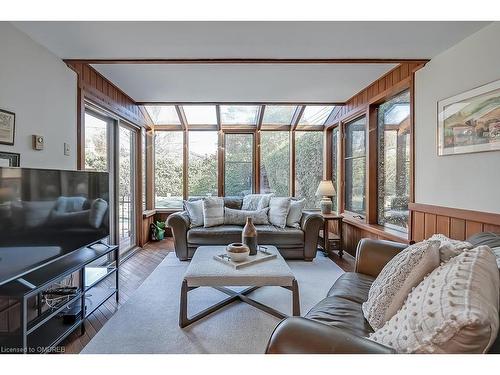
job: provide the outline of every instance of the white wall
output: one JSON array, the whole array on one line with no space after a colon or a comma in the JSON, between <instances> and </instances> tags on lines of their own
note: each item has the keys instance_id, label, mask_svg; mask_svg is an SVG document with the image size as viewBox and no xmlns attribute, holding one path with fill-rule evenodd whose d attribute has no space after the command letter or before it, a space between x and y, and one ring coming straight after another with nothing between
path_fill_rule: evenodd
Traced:
<instances>
[{"instance_id":1,"label":"white wall","mask_svg":"<svg viewBox=\"0 0 500 375\"><path fill-rule=\"evenodd\" d=\"M416 73L415 90L415 151L416 155L415 182L415 202L420 203L489 212L500 213L500 151L444 156L437 157L437 102L481 85L500 79L500 22L495 22L467 38L431 60L425 67Z\"/></svg>"},{"instance_id":2,"label":"white wall","mask_svg":"<svg viewBox=\"0 0 500 375\"><path fill-rule=\"evenodd\" d=\"M76 99L77 85L76 74L68 68L61 60L46 49L35 42L26 35L7 22L0 22L0 108L16 113L15 146L0 145L0 151L21 153L21 167L68 169L76 169ZM45 147L43 151L33 151L31 137L34 134L45 136ZM71 149L70 156L64 156L64 142L70 143Z\"/></svg>"}]
</instances>

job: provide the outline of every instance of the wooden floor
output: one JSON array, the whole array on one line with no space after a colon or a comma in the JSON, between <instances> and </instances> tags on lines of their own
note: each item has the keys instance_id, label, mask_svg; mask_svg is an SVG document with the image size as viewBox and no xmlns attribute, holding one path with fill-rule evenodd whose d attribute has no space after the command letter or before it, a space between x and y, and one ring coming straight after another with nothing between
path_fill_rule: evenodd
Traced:
<instances>
[{"instance_id":1,"label":"wooden floor","mask_svg":"<svg viewBox=\"0 0 500 375\"><path fill-rule=\"evenodd\" d=\"M119 277L120 285L120 299L119 303L112 297L91 315L85 323L86 332L82 336L80 329L75 330L69 337L60 344L65 347L65 353L75 354L80 352L102 327L129 298L132 294L154 270L174 247L172 239L167 239L158 243L152 243L147 245L121 264Z\"/></svg>"},{"instance_id":2,"label":"wooden floor","mask_svg":"<svg viewBox=\"0 0 500 375\"><path fill-rule=\"evenodd\" d=\"M117 304L114 298L111 298L91 315L85 323L86 331L82 336L79 328L60 344L65 347L65 353L75 354L80 352L122 305L129 299L132 294L164 259L168 253L174 249L173 240L170 238L162 241L148 244L141 250L122 263L120 270L120 302ZM332 253L329 257L346 272L354 270L354 258L346 253L341 259L336 253Z\"/></svg>"}]
</instances>

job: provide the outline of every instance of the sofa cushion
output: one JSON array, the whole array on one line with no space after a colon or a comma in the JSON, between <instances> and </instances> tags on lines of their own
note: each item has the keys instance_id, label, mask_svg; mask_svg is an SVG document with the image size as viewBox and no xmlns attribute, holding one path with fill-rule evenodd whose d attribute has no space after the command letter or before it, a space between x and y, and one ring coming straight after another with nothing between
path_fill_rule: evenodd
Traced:
<instances>
[{"instance_id":1,"label":"sofa cushion","mask_svg":"<svg viewBox=\"0 0 500 375\"><path fill-rule=\"evenodd\" d=\"M362 303L367 300L370 287L374 280L373 277L357 273L349 272L339 277L330 290L327 297L315 306L307 313L305 317L331 326L342 328L357 336L366 337L374 331L364 317L362 309Z\"/></svg>"},{"instance_id":2,"label":"sofa cushion","mask_svg":"<svg viewBox=\"0 0 500 375\"><path fill-rule=\"evenodd\" d=\"M203 204L202 198L197 200L189 201L184 201L184 207L189 217L191 227L198 227L204 225Z\"/></svg>"},{"instance_id":3,"label":"sofa cushion","mask_svg":"<svg viewBox=\"0 0 500 375\"><path fill-rule=\"evenodd\" d=\"M369 338L392 348L401 353L455 353L459 354L472 353L485 353L495 340L499 326L499 275L494 256L490 248L485 245L472 249L467 249L436 269L410 293L401 310L380 329Z\"/></svg>"},{"instance_id":4,"label":"sofa cushion","mask_svg":"<svg viewBox=\"0 0 500 375\"><path fill-rule=\"evenodd\" d=\"M241 197L224 197L224 207L230 208L233 209L241 209L243 200Z\"/></svg>"},{"instance_id":5,"label":"sofa cushion","mask_svg":"<svg viewBox=\"0 0 500 375\"><path fill-rule=\"evenodd\" d=\"M268 219L268 212L269 208L265 208L260 210L251 211L245 210L240 210L232 209L225 207L224 210L224 225L245 225L247 218L251 218L254 225L261 224L269 224Z\"/></svg>"},{"instance_id":6,"label":"sofa cushion","mask_svg":"<svg viewBox=\"0 0 500 375\"><path fill-rule=\"evenodd\" d=\"M258 233L257 240L259 244L266 244L275 245L279 248L279 245L290 245L303 246L304 242L304 234L301 229L291 228L279 228L272 225L255 225Z\"/></svg>"},{"instance_id":7,"label":"sofa cushion","mask_svg":"<svg viewBox=\"0 0 500 375\"><path fill-rule=\"evenodd\" d=\"M208 228L202 227L191 228L187 233L187 239L189 244L208 245L222 245L234 242L241 242L241 238L243 227L238 225L223 225ZM259 244L282 245L288 245L303 246L303 233L301 229L287 228L282 229L269 225L255 225L258 235L257 240Z\"/></svg>"},{"instance_id":8,"label":"sofa cushion","mask_svg":"<svg viewBox=\"0 0 500 375\"><path fill-rule=\"evenodd\" d=\"M187 237L188 243L192 244L207 245L222 245L231 243L236 242L241 242L242 226L234 225L222 225L208 228L202 227L191 228L187 233Z\"/></svg>"},{"instance_id":9,"label":"sofa cushion","mask_svg":"<svg viewBox=\"0 0 500 375\"><path fill-rule=\"evenodd\" d=\"M251 211L263 209L264 208L268 208L270 199L273 194L269 194L248 194L243 197L243 202L241 208L243 210L247 210Z\"/></svg>"},{"instance_id":10,"label":"sofa cushion","mask_svg":"<svg viewBox=\"0 0 500 375\"><path fill-rule=\"evenodd\" d=\"M377 329L383 326L398 310L403 304L410 290L421 282L427 274L439 266L440 261L439 256L440 241L423 241L410 246L396 255L386 264L377 277L371 287L369 292L368 299L362 306L365 317L373 328Z\"/></svg>"},{"instance_id":11,"label":"sofa cushion","mask_svg":"<svg viewBox=\"0 0 500 375\"><path fill-rule=\"evenodd\" d=\"M495 233L491 232L483 232L472 235L466 240L469 242L475 247L482 245L485 245L490 247L491 248L495 248L500 247L500 234Z\"/></svg>"},{"instance_id":12,"label":"sofa cushion","mask_svg":"<svg viewBox=\"0 0 500 375\"><path fill-rule=\"evenodd\" d=\"M286 221L286 226L296 228L300 228L300 222L302 217L302 213L304 209L306 202L306 200L307 199L303 198L299 200L292 199L291 202L289 212Z\"/></svg>"}]
</instances>

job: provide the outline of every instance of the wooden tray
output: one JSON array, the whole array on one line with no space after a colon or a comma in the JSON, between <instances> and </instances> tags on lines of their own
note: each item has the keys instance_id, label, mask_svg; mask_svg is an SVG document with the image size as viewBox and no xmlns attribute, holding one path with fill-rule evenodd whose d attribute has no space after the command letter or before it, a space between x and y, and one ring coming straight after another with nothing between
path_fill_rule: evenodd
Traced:
<instances>
[{"instance_id":1,"label":"wooden tray","mask_svg":"<svg viewBox=\"0 0 500 375\"><path fill-rule=\"evenodd\" d=\"M220 262L228 265L232 267L237 270L248 266L264 262L276 258L278 254L270 253L272 254L267 254L261 251L257 251L257 254L253 256L249 256L248 260L241 262L234 262L228 258L226 253L214 255L214 259Z\"/></svg>"}]
</instances>

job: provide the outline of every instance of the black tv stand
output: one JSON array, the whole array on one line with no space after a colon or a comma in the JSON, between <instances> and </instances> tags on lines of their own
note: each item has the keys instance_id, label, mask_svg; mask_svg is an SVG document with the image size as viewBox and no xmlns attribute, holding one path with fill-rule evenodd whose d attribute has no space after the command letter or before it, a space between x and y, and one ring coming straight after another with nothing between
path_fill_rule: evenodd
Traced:
<instances>
[{"instance_id":1,"label":"black tv stand","mask_svg":"<svg viewBox=\"0 0 500 375\"><path fill-rule=\"evenodd\" d=\"M71 333L78 328L85 332L85 321L93 312L114 295L117 302L119 298L119 247L115 245L109 245L102 242L98 242L75 251L53 262L22 276L17 279L0 286L0 298L9 300L8 306L0 311L0 319L4 316L8 317L7 330L0 330L0 353L44 353L61 350L56 346ZM67 279L72 275L78 275L78 280L73 280L78 286L74 294L49 307L42 302L42 293L63 280ZM66 318L71 315L71 319Z\"/></svg>"}]
</instances>

